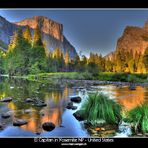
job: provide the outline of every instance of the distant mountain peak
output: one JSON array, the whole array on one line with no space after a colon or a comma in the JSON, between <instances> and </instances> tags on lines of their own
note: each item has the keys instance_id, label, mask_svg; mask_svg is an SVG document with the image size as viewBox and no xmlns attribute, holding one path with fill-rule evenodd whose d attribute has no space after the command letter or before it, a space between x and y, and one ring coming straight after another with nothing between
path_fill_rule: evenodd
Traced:
<instances>
[{"instance_id":1,"label":"distant mountain peak","mask_svg":"<svg viewBox=\"0 0 148 148\"><path fill-rule=\"evenodd\" d=\"M21 21L14 23L20 26L28 26L33 29L34 29L38 26L40 27L41 31L47 34L50 34L51 35L58 40L63 41L63 25L52 20L44 16L34 16L31 18L27 18Z\"/></svg>"},{"instance_id":2,"label":"distant mountain peak","mask_svg":"<svg viewBox=\"0 0 148 148\"><path fill-rule=\"evenodd\" d=\"M6 22L6 19L4 17L0 16L0 20L5 20Z\"/></svg>"},{"instance_id":3,"label":"distant mountain peak","mask_svg":"<svg viewBox=\"0 0 148 148\"><path fill-rule=\"evenodd\" d=\"M50 50L48 51L52 51L56 48L60 48L63 52L65 54L67 50L69 53L70 58L72 59L76 57L77 53L73 45L71 45L71 44L64 35L63 32L63 25L52 20L47 17L43 16L34 16L31 18L27 18L21 21L14 23L12 23L8 21L3 17L0 16L0 41L1 41L7 45L9 44L14 32L18 30L19 27L22 27L23 31L28 25L30 28L33 36L34 30L38 25L40 27L42 35L42 39L45 44L46 44L46 48Z\"/></svg>"}]
</instances>

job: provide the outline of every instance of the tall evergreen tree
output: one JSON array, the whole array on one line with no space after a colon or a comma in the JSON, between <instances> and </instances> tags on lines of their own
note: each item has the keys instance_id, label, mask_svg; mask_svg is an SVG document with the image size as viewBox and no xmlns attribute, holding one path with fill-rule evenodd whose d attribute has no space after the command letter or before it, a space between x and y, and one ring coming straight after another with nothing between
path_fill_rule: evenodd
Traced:
<instances>
[{"instance_id":1,"label":"tall evergreen tree","mask_svg":"<svg viewBox=\"0 0 148 148\"><path fill-rule=\"evenodd\" d=\"M148 74L148 48L146 48L146 49L143 56L143 62L145 66L146 71Z\"/></svg>"},{"instance_id":2,"label":"tall evergreen tree","mask_svg":"<svg viewBox=\"0 0 148 148\"><path fill-rule=\"evenodd\" d=\"M38 46L43 46L42 37L41 36L41 32L39 26L37 26L34 33L33 42L33 47Z\"/></svg>"},{"instance_id":3,"label":"tall evergreen tree","mask_svg":"<svg viewBox=\"0 0 148 148\"><path fill-rule=\"evenodd\" d=\"M31 43L32 39L30 28L27 26L26 30L23 32L23 36L25 39L26 40L30 43Z\"/></svg>"},{"instance_id":4,"label":"tall evergreen tree","mask_svg":"<svg viewBox=\"0 0 148 148\"><path fill-rule=\"evenodd\" d=\"M65 58L65 64L68 65L69 61L69 55L68 51L66 51Z\"/></svg>"}]
</instances>

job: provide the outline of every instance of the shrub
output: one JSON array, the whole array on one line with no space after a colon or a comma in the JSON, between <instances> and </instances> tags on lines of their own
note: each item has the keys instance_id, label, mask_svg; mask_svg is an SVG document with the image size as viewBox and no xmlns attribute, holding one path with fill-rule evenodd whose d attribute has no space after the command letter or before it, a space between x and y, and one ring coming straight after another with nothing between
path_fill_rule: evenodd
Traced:
<instances>
[{"instance_id":1,"label":"shrub","mask_svg":"<svg viewBox=\"0 0 148 148\"><path fill-rule=\"evenodd\" d=\"M107 96L102 93L98 94L94 94L90 95L89 96L88 100L83 103L80 111L82 115L87 121L87 122L93 124L91 125L96 125L101 122L104 121L108 124L118 124L121 118L120 112L121 110L121 106L114 101L115 100L110 100L108 96Z\"/></svg>"},{"instance_id":2,"label":"shrub","mask_svg":"<svg viewBox=\"0 0 148 148\"><path fill-rule=\"evenodd\" d=\"M119 81L126 82L127 80L127 73L115 73L115 74L111 76L112 81Z\"/></svg>"},{"instance_id":3,"label":"shrub","mask_svg":"<svg viewBox=\"0 0 148 148\"><path fill-rule=\"evenodd\" d=\"M127 77L128 82L135 83L133 82L137 82L137 77L134 75L128 75L128 79Z\"/></svg>"},{"instance_id":4,"label":"shrub","mask_svg":"<svg viewBox=\"0 0 148 148\"><path fill-rule=\"evenodd\" d=\"M133 127L133 130L135 133L140 132L144 132L142 133L148 132L148 104L143 104L133 109L127 113L127 121L131 123L132 123Z\"/></svg>"},{"instance_id":5,"label":"shrub","mask_svg":"<svg viewBox=\"0 0 148 148\"><path fill-rule=\"evenodd\" d=\"M94 79L93 78L92 74L88 72L85 72L82 74L84 79L90 80Z\"/></svg>"}]
</instances>

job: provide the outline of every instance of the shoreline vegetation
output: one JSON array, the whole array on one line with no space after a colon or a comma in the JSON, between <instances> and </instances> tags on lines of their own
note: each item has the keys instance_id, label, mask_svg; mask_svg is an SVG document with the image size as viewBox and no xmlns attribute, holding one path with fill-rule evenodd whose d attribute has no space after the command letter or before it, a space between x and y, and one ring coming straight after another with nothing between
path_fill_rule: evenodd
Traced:
<instances>
[{"instance_id":1,"label":"shoreline vegetation","mask_svg":"<svg viewBox=\"0 0 148 148\"><path fill-rule=\"evenodd\" d=\"M78 110L73 114L75 117L79 122L83 121L85 127L89 133L93 136L105 137L108 136L122 137L123 135L126 137L131 137L138 136L143 137L148 136L148 108L148 104L142 104L136 107L129 111L127 111L123 113L123 106L122 106L108 96L102 93L93 93L95 94L90 94L85 102L83 102L79 110Z\"/></svg>"},{"instance_id":2,"label":"shoreline vegetation","mask_svg":"<svg viewBox=\"0 0 148 148\"><path fill-rule=\"evenodd\" d=\"M28 75L20 76L18 75L14 76L4 75L0 75L0 76L5 77L14 78L25 79L30 81L34 81L46 83L50 82L63 83L63 82L73 84L78 83L94 85L106 85L111 84L115 85L119 87L126 86L124 85L129 86L132 84L133 84L136 86L148 86L148 81L147 74L140 74L134 73L136 74L120 73L102 72L98 74L98 76L89 78L86 73L82 72L83 73L77 72L57 72L55 73L41 73L34 75Z\"/></svg>"}]
</instances>

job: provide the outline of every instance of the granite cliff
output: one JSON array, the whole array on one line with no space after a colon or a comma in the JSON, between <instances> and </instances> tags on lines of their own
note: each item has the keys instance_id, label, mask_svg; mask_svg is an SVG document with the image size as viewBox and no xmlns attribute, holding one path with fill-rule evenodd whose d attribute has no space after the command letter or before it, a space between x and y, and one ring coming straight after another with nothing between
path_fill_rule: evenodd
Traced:
<instances>
[{"instance_id":1,"label":"granite cliff","mask_svg":"<svg viewBox=\"0 0 148 148\"><path fill-rule=\"evenodd\" d=\"M27 25L28 26L30 27L32 35L34 32L34 30L38 25L41 30L42 34L42 39L46 45L46 49L47 48L50 50L48 51L52 51L56 48L60 48L63 52L65 54L67 50L69 53L70 58L75 58L75 57L77 54L76 50L72 44L71 46L71 44L63 34L63 25L52 20L46 17L42 16L33 16L35 17L25 19L19 22L13 23L12 23L8 21L4 18L0 16L0 46L5 50L6 50L3 45L7 45L9 44L14 32L20 27L22 27L22 29L25 29Z\"/></svg>"},{"instance_id":2,"label":"granite cliff","mask_svg":"<svg viewBox=\"0 0 148 148\"><path fill-rule=\"evenodd\" d=\"M143 54L144 54L145 50L148 46L148 21L146 21L143 27L131 26L127 26L124 30L122 35L117 41L117 43L115 51L110 53L106 56L104 56L110 60L112 60L118 51L125 52L123 51L127 51L133 53L134 56L136 54L134 53Z\"/></svg>"}]
</instances>

